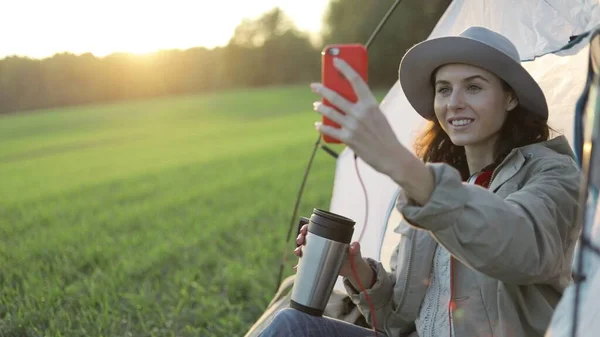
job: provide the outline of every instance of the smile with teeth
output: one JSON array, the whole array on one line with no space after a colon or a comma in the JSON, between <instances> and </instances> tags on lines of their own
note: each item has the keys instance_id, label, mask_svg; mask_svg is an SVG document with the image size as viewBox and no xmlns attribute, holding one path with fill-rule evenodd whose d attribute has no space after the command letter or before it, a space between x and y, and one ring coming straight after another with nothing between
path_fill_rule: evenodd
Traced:
<instances>
[{"instance_id":1,"label":"smile with teeth","mask_svg":"<svg viewBox=\"0 0 600 337\"><path fill-rule=\"evenodd\" d=\"M452 120L451 123L454 126L464 126L469 124L474 120L472 119L454 119L456 120Z\"/></svg>"}]
</instances>

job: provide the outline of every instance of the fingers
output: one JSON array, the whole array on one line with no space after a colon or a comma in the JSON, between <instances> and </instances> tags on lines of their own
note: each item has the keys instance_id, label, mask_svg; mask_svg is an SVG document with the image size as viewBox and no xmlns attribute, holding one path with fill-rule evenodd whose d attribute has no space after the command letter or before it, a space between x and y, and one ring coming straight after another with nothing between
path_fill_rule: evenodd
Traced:
<instances>
[{"instance_id":1,"label":"fingers","mask_svg":"<svg viewBox=\"0 0 600 337\"><path fill-rule=\"evenodd\" d=\"M358 100L365 101L369 101L375 98L374 97L367 84L357 72L346 62L342 59L338 58L334 58L333 62L335 67L345 76L353 88Z\"/></svg>"},{"instance_id":2,"label":"fingers","mask_svg":"<svg viewBox=\"0 0 600 337\"><path fill-rule=\"evenodd\" d=\"M303 245L305 240L305 235L301 233L297 236L296 240L296 244L299 246Z\"/></svg>"},{"instance_id":3,"label":"fingers","mask_svg":"<svg viewBox=\"0 0 600 337\"><path fill-rule=\"evenodd\" d=\"M298 257L302 257L302 246L297 247L294 251L294 255L296 255Z\"/></svg>"},{"instance_id":4,"label":"fingers","mask_svg":"<svg viewBox=\"0 0 600 337\"><path fill-rule=\"evenodd\" d=\"M311 86L312 90L323 97L333 105L337 107L346 113L351 113L353 105L353 103L347 100L334 91L330 89L325 87L319 83L312 83Z\"/></svg>"},{"instance_id":5,"label":"fingers","mask_svg":"<svg viewBox=\"0 0 600 337\"><path fill-rule=\"evenodd\" d=\"M336 128L331 126L325 125L320 122L316 122L315 124L315 128L321 133L330 136L339 140L347 145L349 145L350 135L347 129L340 128Z\"/></svg>"},{"instance_id":6,"label":"fingers","mask_svg":"<svg viewBox=\"0 0 600 337\"><path fill-rule=\"evenodd\" d=\"M300 230L300 233L304 234L302 235L307 235L308 225L306 224L302 226Z\"/></svg>"},{"instance_id":7,"label":"fingers","mask_svg":"<svg viewBox=\"0 0 600 337\"><path fill-rule=\"evenodd\" d=\"M305 238L307 234L308 229L308 225L303 225L301 228L299 233L296 239L296 244L299 246L303 245L305 242Z\"/></svg>"},{"instance_id":8,"label":"fingers","mask_svg":"<svg viewBox=\"0 0 600 337\"><path fill-rule=\"evenodd\" d=\"M343 127L346 127L347 122L345 116L341 113L335 109L320 102L313 102L313 109L322 115L328 118Z\"/></svg>"}]
</instances>

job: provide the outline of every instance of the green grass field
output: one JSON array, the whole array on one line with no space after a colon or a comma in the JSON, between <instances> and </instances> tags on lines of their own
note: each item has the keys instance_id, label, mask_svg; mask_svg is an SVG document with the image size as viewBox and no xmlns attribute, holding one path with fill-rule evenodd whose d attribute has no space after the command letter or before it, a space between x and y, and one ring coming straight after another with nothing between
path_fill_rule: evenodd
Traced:
<instances>
[{"instance_id":1,"label":"green grass field","mask_svg":"<svg viewBox=\"0 0 600 337\"><path fill-rule=\"evenodd\" d=\"M317 134L312 123L321 117L312 110L312 102L317 98L306 85L158 99L84 107L75 107L0 117L0 336L242 336L260 315L274 294L279 263L297 191ZM319 150L310 174L299 215L309 215L314 207L329 208L336 160ZM289 276L295 263L291 258L285 270Z\"/></svg>"}]
</instances>

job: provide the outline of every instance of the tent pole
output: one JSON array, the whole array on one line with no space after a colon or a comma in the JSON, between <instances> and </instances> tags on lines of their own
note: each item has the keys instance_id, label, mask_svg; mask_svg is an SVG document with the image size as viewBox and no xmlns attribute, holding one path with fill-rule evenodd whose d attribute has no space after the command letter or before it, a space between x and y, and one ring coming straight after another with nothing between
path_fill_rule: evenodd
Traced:
<instances>
[{"instance_id":1,"label":"tent pole","mask_svg":"<svg viewBox=\"0 0 600 337\"><path fill-rule=\"evenodd\" d=\"M396 8L400 3L403 0L396 0L385 15L384 16L369 38L365 44L365 48L368 49L371 44L386 22Z\"/></svg>"},{"instance_id":2,"label":"tent pole","mask_svg":"<svg viewBox=\"0 0 600 337\"><path fill-rule=\"evenodd\" d=\"M597 157L600 153L597 148L600 144L600 111L597 104L598 96L589 97L589 93L596 87L600 87L600 79L597 69L595 54L600 50L596 45L600 45L600 30L594 30L589 43L590 49L588 61L588 75L584 92L577 103L575 127L576 152L582 173L581 177L579 201L581 206L576 217L576 222L581 228L577 260L577 265L574 275L575 291L571 330L571 337L577 336L580 311L581 295L581 283L587 280L584 271L584 255L588 249L593 253L600 254L600 249L594 245L587 233L587 228L593 226L594 214L597 208L599 192L598 188ZM586 116L588 112L593 116Z\"/></svg>"},{"instance_id":3,"label":"tent pole","mask_svg":"<svg viewBox=\"0 0 600 337\"><path fill-rule=\"evenodd\" d=\"M321 134L319 134L317 141L316 141L312 152L299 189L290 221L287 237L284 246L283 256L280 263L275 292L276 293L282 281L284 265L285 264L288 252L288 245L290 241L292 230L297 222L297 214L301 198L306 182L316 151L320 144L321 140ZM389 18L398 5L400 4L402 0L396 0L379 23L365 44L365 48L368 49L377 35ZM322 146L323 149L335 158L337 158L337 154L325 146Z\"/></svg>"},{"instance_id":4,"label":"tent pole","mask_svg":"<svg viewBox=\"0 0 600 337\"><path fill-rule=\"evenodd\" d=\"M292 230L297 222L297 214L301 198L307 179L309 173L317 150L319 147L321 140L321 134L319 133L312 152L307 166L305 170L303 178L298 192L289 225L287 236L284 247L283 254L280 264L278 278L275 291L276 293L280 285L282 279L284 266L288 253L288 246L291 236Z\"/></svg>"}]
</instances>

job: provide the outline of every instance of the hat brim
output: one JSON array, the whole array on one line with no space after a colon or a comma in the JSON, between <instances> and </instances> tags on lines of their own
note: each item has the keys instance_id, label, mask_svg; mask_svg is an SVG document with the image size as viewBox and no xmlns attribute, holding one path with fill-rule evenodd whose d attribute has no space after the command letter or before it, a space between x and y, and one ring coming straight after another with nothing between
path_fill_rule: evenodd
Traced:
<instances>
[{"instance_id":1,"label":"hat brim","mask_svg":"<svg viewBox=\"0 0 600 337\"><path fill-rule=\"evenodd\" d=\"M415 110L426 119L431 120L435 119L434 106L434 88L432 82L432 73L439 67L446 64L455 63L467 64L479 67L493 73L507 82L516 93L520 105L530 112L538 115L546 120L548 119L548 108L545 96L540 86L520 63L502 52L484 43L468 38L456 36L449 36L424 41L411 48L402 59L399 71L399 79L403 90L408 100Z\"/></svg>"}]
</instances>

